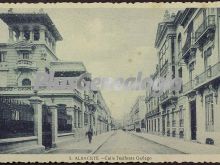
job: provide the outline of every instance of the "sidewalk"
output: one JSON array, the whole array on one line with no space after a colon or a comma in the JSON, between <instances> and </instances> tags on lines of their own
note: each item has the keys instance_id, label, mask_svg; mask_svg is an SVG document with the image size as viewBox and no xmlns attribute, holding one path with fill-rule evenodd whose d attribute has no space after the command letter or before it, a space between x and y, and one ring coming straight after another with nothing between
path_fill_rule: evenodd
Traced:
<instances>
[{"instance_id":1,"label":"sidewalk","mask_svg":"<svg viewBox=\"0 0 220 165\"><path fill-rule=\"evenodd\" d=\"M185 140L169 137L165 137L157 135L147 134L148 133L143 133L129 132L132 133L134 135L144 139L149 140L154 142L177 150L187 154L219 154L220 152L220 147L218 147L213 145L201 144L193 142L187 141L183 141Z\"/></svg>"},{"instance_id":2,"label":"sidewalk","mask_svg":"<svg viewBox=\"0 0 220 165\"><path fill-rule=\"evenodd\" d=\"M76 142L68 143L63 144L63 145L56 148L48 151L47 153L50 154L57 154L72 153L81 154L85 153L88 154L92 154L100 148L115 132L114 131L110 131L110 132L103 133L99 135L93 136L93 139L91 144L89 144L88 139L83 137L82 140Z\"/></svg>"}]
</instances>

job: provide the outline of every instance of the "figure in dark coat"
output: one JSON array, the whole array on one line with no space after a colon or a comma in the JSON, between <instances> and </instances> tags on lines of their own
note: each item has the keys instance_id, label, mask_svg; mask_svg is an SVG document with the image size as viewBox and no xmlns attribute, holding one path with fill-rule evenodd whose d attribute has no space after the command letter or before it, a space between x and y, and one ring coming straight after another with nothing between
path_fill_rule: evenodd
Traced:
<instances>
[{"instance_id":1,"label":"figure in dark coat","mask_svg":"<svg viewBox=\"0 0 220 165\"><path fill-rule=\"evenodd\" d=\"M86 133L88 137L89 143L93 142L92 141L93 131L94 130L90 127L87 133Z\"/></svg>"}]
</instances>

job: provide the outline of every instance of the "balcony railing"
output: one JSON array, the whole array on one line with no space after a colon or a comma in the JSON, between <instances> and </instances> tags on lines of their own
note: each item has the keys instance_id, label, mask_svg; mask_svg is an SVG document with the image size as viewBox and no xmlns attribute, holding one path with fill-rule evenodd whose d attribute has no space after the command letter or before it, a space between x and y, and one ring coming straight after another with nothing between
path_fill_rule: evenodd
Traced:
<instances>
[{"instance_id":1,"label":"balcony railing","mask_svg":"<svg viewBox=\"0 0 220 165\"><path fill-rule=\"evenodd\" d=\"M195 42L196 42L201 38L202 38L203 35L207 33L206 32L209 30L207 29L211 29L215 27L215 15L209 15L198 28L195 32Z\"/></svg>"},{"instance_id":2,"label":"balcony railing","mask_svg":"<svg viewBox=\"0 0 220 165\"><path fill-rule=\"evenodd\" d=\"M0 91L29 91L33 90L33 87L29 86L27 87L0 87Z\"/></svg>"},{"instance_id":3,"label":"balcony railing","mask_svg":"<svg viewBox=\"0 0 220 165\"><path fill-rule=\"evenodd\" d=\"M36 69L35 63L31 62L33 61L27 60L21 59L23 60L18 60L17 64L17 68L20 69Z\"/></svg>"},{"instance_id":4,"label":"balcony railing","mask_svg":"<svg viewBox=\"0 0 220 165\"><path fill-rule=\"evenodd\" d=\"M186 93L190 91L191 89L192 91L195 85L194 84L194 80L190 80L190 81L184 84L183 87L183 93Z\"/></svg>"},{"instance_id":5,"label":"balcony railing","mask_svg":"<svg viewBox=\"0 0 220 165\"><path fill-rule=\"evenodd\" d=\"M190 37L186 40L185 44L182 49L182 56L185 57L188 53L189 51L190 53L190 49L193 44L193 39L194 38Z\"/></svg>"},{"instance_id":6,"label":"balcony railing","mask_svg":"<svg viewBox=\"0 0 220 165\"><path fill-rule=\"evenodd\" d=\"M211 80L215 80L214 79L219 77L220 75L220 62L219 62L212 66L209 66L208 69L199 75L195 77L195 79L190 81L183 85L183 93L185 94L192 90L193 90L203 85L204 84L205 84Z\"/></svg>"},{"instance_id":7,"label":"balcony railing","mask_svg":"<svg viewBox=\"0 0 220 165\"><path fill-rule=\"evenodd\" d=\"M176 93L175 91L168 91L167 89L167 91L163 93L160 97L160 101L162 104L170 100L175 99L177 98Z\"/></svg>"},{"instance_id":8,"label":"balcony railing","mask_svg":"<svg viewBox=\"0 0 220 165\"><path fill-rule=\"evenodd\" d=\"M156 108L150 111L146 114L146 118L157 114L159 113L159 107Z\"/></svg>"}]
</instances>

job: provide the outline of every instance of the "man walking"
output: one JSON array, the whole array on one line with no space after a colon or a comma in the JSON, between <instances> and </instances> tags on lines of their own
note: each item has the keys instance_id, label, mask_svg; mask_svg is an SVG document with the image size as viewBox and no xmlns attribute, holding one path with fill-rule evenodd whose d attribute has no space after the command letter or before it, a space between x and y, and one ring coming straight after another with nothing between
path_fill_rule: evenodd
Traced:
<instances>
[{"instance_id":1,"label":"man walking","mask_svg":"<svg viewBox=\"0 0 220 165\"><path fill-rule=\"evenodd\" d=\"M93 142L92 141L93 131L94 130L90 127L87 133L86 134L88 137L89 143Z\"/></svg>"}]
</instances>

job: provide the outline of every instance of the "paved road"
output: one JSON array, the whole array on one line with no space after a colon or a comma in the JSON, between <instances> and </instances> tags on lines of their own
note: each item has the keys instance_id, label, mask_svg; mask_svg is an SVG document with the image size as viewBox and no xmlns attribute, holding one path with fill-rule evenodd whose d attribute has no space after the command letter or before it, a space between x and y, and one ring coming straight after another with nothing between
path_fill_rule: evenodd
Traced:
<instances>
[{"instance_id":1,"label":"paved road","mask_svg":"<svg viewBox=\"0 0 220 165\"><path fill-rule=\"evenodd\" d=\"M120 131L116 131L118 132L114 135L96 151L95 154L182 154L181 152L159 144L155 143L151 141L146 140L126 132Z\"/></svg>"}]
</instances>

